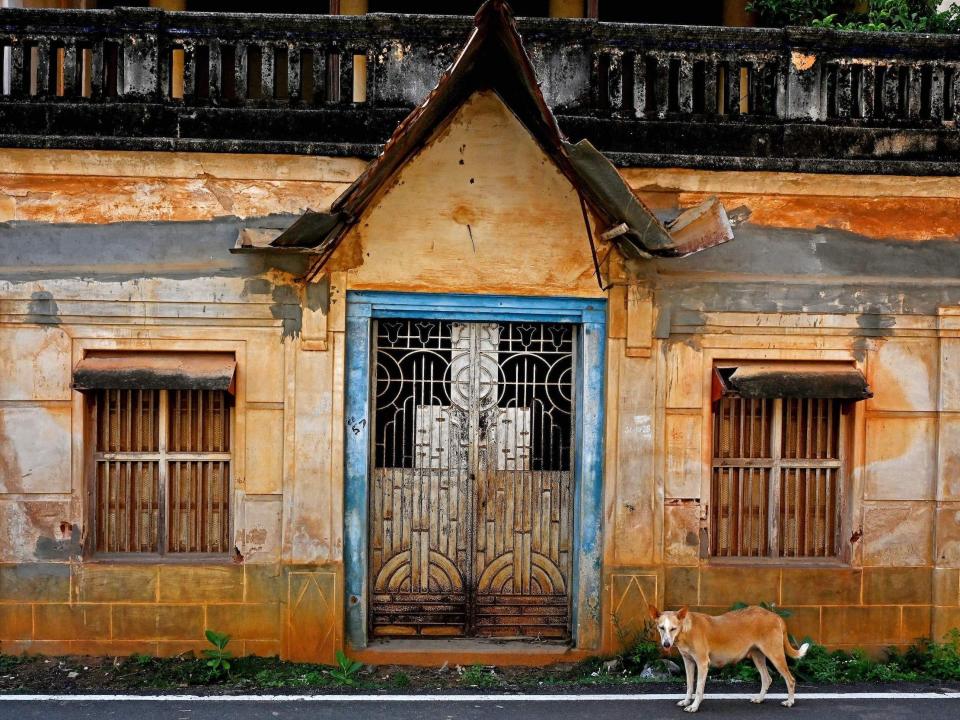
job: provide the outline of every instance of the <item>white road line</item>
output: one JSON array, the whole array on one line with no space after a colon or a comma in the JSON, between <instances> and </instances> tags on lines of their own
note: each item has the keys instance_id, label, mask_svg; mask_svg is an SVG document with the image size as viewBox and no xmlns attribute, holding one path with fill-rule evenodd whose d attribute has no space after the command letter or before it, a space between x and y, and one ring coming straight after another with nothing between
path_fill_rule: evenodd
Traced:
<instances>
[{"instance_id":1,"label":"white road line","mask_svg":"<svg viewBox=\"0 0 960 720\"><path fill-rule=\"evenodd\" d=\"M662 694L658 693L635 693L631 694L565 694L561 695L541 694L496 694L370 695L142 695L79 694L73 695L41 694L20 695L14 694L0 695L0 702L220 702L283 703L300 702L323 703L364 703L471 702L475 703L496 702L595 702L628 701L633 702L679 700L683 693ZM798 693L797 701L812 700L903 700L960 699L960 691L939 692L828 692ZM707 693L705 700L746 701L753 697L753 693ZM786 694L771 693L766 696L769 701L786 699Z\"/></svg>"}]
</instances>

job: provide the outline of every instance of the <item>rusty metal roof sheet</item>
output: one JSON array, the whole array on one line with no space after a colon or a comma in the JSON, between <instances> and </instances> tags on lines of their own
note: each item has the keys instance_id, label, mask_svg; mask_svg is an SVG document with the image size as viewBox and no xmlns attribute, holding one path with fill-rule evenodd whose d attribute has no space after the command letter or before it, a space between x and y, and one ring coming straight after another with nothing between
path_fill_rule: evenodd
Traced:
<instances>
[{"instance_id":1,"label":"rusty metal roof sheet","mask_svg":"<svg viewBox=\"0 0 960 720\"><path fill-rule=\"evenodd\" d=\"M129 352L97 351L90 353L79 362L74 371L73 387L78 390L109 389L144 389L219 390L234 393L236 362L234 353L193 352L165 352L133 351Z\"/></svg>"},{"instance_id":2,"label":"rusty metal roof sheet","mask_svg":"<svg viewBox=\"0 0 960 720\"><path fill-rule=\"evenodd\" d=\"M722 369L717 373L724 393L751 399L785 397L812 398L828 398L852 400L865 400L873 395L863 374L854 366L842 363L810 363L790 363L750 364Z\"/></svg>"},{"instance_id":3,"label":"rusty metal roof sheet","mask_svg":"<svg viewBox=\"0 0 960 720\"><path fill-rule=\"evenodd\" d=\"M488 0L478 11L473 32L461 52L425 100L400 123L378 157L365 170L332 204L328 212L308 211L269 244L274 248L315 248L323 261L401 167L430 140L445 120L475 91L489 89L497 93L604 223L603 234L618 243L626 254L634 256L682 256L732 239L732 232L722 205L714 199L681 215L671 224L685 230L682 234L673 233L640 202L615 167L588 142L567 143L539 88L535 73L506 0Z\"/></svg>"}]
</instances>

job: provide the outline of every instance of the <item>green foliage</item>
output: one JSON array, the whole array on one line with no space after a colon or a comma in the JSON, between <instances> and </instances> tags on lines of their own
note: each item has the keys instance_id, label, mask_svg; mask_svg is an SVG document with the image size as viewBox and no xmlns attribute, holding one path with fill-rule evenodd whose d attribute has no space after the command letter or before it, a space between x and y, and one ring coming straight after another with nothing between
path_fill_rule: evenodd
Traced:
<instances>
[{"instance_id":1,"label":"green foliage","mask_svg":"<svg viewBox=\"0 0 960 720\"><path fill-rule=\"evenodd\" d=\"M208 628L205 632L205 638L215 647L202 650L206 659L206 664L215 678L229 673L231 666L230 658L232 658L232 653L225 649L230 640L230 636L226 634L218 633Z\"/></svg>"},{"instance_id":2,"label":"green foliage","mask_svg":"<svg viewBox=\"0 0 960 720\"><path fill-rule=\"evenodd\" d=\"M852 6L852 2L846 2L835 0L750 0L745 7L748 11L756 14L761 25L773 27L783 27L791 25L808 25L832 13L837 13L842 6Z\"/></svg>"},{"instance_id":3,"label":"green foliage","mask_svg":"<svg viewBox=\"0 0 960 720\"><path fill-rule=\"evenodd\" d=\"M363 666L361 662L349 659L341 650L337 650L336 655L337 667L329 671L329 675L341 685L352 686L356 684L356 676Z\"/></svg>"},{"instance_id":4,"label":"green foliage","mask_svg":"<svg viewBox=\"0 0 960 720\"><path fill-rule=\"evenodd\" d=\"M631 665L640 673L646 665L661 658L661 652L658 643L647 639L639 639L623 657L624 667L629 669Z\"/></svg>"},{"instance_id":5,"label":"green foliage","mask_svg":"<svg viewBox=\"0 0 960 720\"><path fill-rule=\"evenodd\" d=\"M393 677L391 685L395 688L401 689L410 687L413 684L410 678L405 672L396 672Z\"/></svg>"},{"instance_id":6,"label":"green foliage","mask_svg":"<svg viewBox=\"0 0 960 720\"><path fill-rule=\"evenodd\" d=\"M922 659L921 671L929 676L946 680L960 680L960 630L954 628L944 638L944 642L936 643L930 642L923 645L924 652L920 651L919 655Z\"/></svg>"},{"instance_id":7,"label":"green foliage","mask_svg":"<svg viewBox=\"0 0 960 720\"><path fill-rule=\"evenodd\" d=\"M134 663L142 667L151 665L154 659L151 655L143 653L134 653L131 657Z\"/></svg>"},{"instance_id":8,"label":"green foliage","mask_svg":"<svg viewBox=\"0 0 960 720\"><path fill-rule=\"evenodd\" d=\"M960 32L960 5L953 4L943 11L938 10L938 0L869 0L866 5L850 0L752 0L747 5L747 9L757 14L761 25L780 27L794 25L878 32L909 32L954 33Z\"/></svg>"},{"instance_id":9,"label":"green foliage","mask_svg":"<svg viewBox=\"0 0 960 720\"><path fill-rule=\"evenodd\" d=\"M785 619L791 617L792 613L790 610L778 607L775 603L769 603L765 601L759 602L759 607L774 613ZM730 609L732 611L744 609L750 607L750 605L741 601L733 604Z\"/></svg>"},{"instance_id":10,"label":"green foliage","mask_svg":"<svg viewBox=\"0 0 960 720\"><path fill-rule=\"evenodd\" d=\"M465 668L461 676L461 682L466 685L481 688L489 688L499 685L499 679L492 668L489 668L479 664L476 664L469 667Z\"/></svg>"}]
</instances>

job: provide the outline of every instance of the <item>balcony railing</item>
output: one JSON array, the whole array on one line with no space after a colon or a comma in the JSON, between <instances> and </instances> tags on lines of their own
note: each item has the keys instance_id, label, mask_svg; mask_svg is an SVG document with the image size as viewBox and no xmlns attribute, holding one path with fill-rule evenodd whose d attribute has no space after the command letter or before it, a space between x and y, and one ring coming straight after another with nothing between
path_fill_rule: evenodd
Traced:
<instances>
[{"instance_id":1,"label":"balcony railing","mask_svg":"<svg viewBox=\"0 0 960 720\"><path fill-rule=\"evenodd\" d=\"M470 18L390 15L337 16L211 14L123 8L109 11L0 10L0 144L16 144L16 136L43 136L47 145L71 136L255 141L356 144L371 153L408 109L422 99L465 41L471 28ZM611 153L711 154L744 157L799 157L818 148L801 148L789 130L800 125L821 127L802 140L818 139L822 159L917 158L942 162L957 155L956 119L960 111L960 38L949 36L618 24L576 20L519 19L518 24L548 103L572 135L597 135L599 145ZM650 129L654 123L672 127L679 121L704 140L684 140ZM661 148L644 143L661 137Z\"/></svg>"}]
</instances>

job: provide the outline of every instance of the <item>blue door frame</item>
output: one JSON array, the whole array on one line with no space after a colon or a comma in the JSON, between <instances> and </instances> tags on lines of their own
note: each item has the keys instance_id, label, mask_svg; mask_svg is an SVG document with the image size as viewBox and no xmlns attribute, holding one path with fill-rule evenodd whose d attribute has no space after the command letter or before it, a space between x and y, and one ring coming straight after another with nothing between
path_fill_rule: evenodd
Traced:
<instances>
[{"instance_id":1,"label":"blue door frame","mask_svg":"<svg viewBox=\"0 0 960 720\"><path fill-rule=\"evenodd\" d=\"M597 647L600 637L601 544L606 307L606 299L550 298L507 296L348 291L347 296L346 333L344 553L345 575L346 639L353 647L367 647L368 510L370 457L371 320L381 318L416 318L473 321L516 321L577 323L580 327L578 340L575 445L574 551L572 573L572 634L576 647Z\"/></svg>"}]
</instances>

